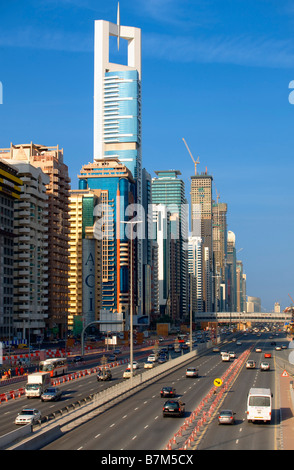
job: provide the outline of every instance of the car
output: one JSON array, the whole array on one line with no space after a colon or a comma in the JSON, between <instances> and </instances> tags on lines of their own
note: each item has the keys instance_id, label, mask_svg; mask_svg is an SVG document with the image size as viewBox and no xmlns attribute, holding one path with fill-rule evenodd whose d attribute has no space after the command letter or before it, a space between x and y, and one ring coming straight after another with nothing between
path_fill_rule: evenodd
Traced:
<instances>
[{"instance_id":1,"label":"car","mask_svg":"<svg viewBox=\"0 0 294 470\"><path fill-rule=\"evenodd\" d=\"M230 355L228 353L224 353L223 355L222 353L222 361L225 362L229 362L230 360Z\"/></svg>"},{"instance_id":2,"label":"car","mask_svg":"<svg viewBox=\"0 0 294 470\"><path fill-rule=\"evenodd\" d=\"M113 354L119 355L120 353L121 355L121 350L119 349L115 349L113 352Z\"/></svg>"},{"instance_id":3,"label":"car","mask_svg":"<svg viewBox=\"0 0 294 470\"><path fill-rule=\"evenodd\" d=\"M83 358L82 356L76 356L73 358L73 362L76 363L80 362L84 359Z\"/></svg>"},{"instance_id":4,"label":"car","mask_svg":"<svg viewBox=\"0 0 294 470\"><path fill-rule=\"evenodd\" d=\"M235 413L231 410L221 410L218 416L218 423L221 424L234 424L235 422L235 420L234 415L237 413Z\"/></svg>"},{"instance_id":5,"label":"car","mask_svg":"<svg viewBox=\"0 0 294 470\"><path fill-rule=\"evenodd\" d=\"M272 342L271 343L272 346L276 346L276 342L274 341Z\"/></svg>"},{"instance_id":6,"label":"car","mask_svg":"<svg viewBox=\"0 0 294 470\"><path fill-rule=\"evenodd\" d=\"M150 361L146 361L144 364L144 368L146 369L150 369L154 367L154 362Z\"/></svg>"},{"instance_id":7,"label":"car","mask_svg":"<svg viewBox=\"0 0 294 470\"><path fill-rule=\"evenodd\" d=\"M230 358L231 358L235 359L236 357L236 356L235 352L231 351L229 353Z\"/></svg>"},{"instance_id":8,"label":"car","mask_svg":"<svg viewBox=\"0 0 294 470\"><path fill-rule=\"evenodd\" d=\"M111 354L108 356L107 357L108 362L118 361L117 360L117 355L115 354Z\"/></svg>"},{"instance_id":9,"label":"car","mask_svg":"<svg viewBox=\"0 0 294 470\"><path fill-rule=\"evenodd\" d=\"M256 367L256 363L252 360L248 360L246 363L246 368L248 369L252 369Z\"/></svg>"},{"instance_id":10,"label":"car","mask_svg":"<svg viewBox=\"0 0 294 470\"><path fill-rule=\"evenodd\" d=\"M282 347L282 349L287 349L287 345L283 344Z\"/></svg>"},{"instance_id":11,"label":"car","mask_svg":"<svg viewBox=\"0 0 294 470\"><path fill-rule=\"evenodd\" d=\"M158 362L159 363L163 363L167 362L167 358L166 355L161 355L160 357L159 355Z\"/></svg>"},{"instance_id":12,"label":"car","mask_svg":"<svg viewBox=\"0 0 294 470\"><path fill-rule=\"evenodd\" d=\"M164 388L163 386L160 392L160 396L163 397L174 397L176 396L176 392L175 388L169 386L165 386Z\"/></svg>"},{"instance_id":13,"label":"car","mask_svg":"<svg viewBox=\"0 0 294 470\"><path fill-rule=\"evenodd\" d=\"M15 419L15 424L18 425L34 424L40 421L41 419L41 412L35 408L24 408L18 415Z\"/></svg>"},{"instance_id":14,"label":"car","mask_svg":"<svg viewBox=\"0 0 294 470\"><path fill-rule=\"evenodd\" d=\"M55 401L60 400L62 395L62 391L59 388L55 387L48 387L41 396L41 401Z\"/></svg>"},{"instance_id":15,"label":"car","mask_svg":"<svg viewBox=\"0 0 294 470\"><path fill-rule=\"evenodd\" d=\"M241 341L237 341L236 344L237 345L242 345L242 342Z\"/></svg>"},{"instance_id":16,"label":"car","mask_svg":"<svg viewBox=\"0 0 294 470\"><path fill-rule=\"evenodd\" d=\"M151 354L149 355L147 360L151 362L153 362L157 361L157 357L158 359L157 355L153 354Z\"/></svg>"},{"instance_id":17,"label":"car","mask_svg":"<svg viewBox=\"0 0 294 470\"><path fill-rule=\"evenodd\" d=\"M261 371L265 371L270 370L270 364L267 362L261 362L260 367Z\"/></svg>"},{"instance_id":18,"label":"car","mask_svg":"<svg viewBox=\"0 0 294 470\"><path fill-rule=\"evenodd\" d=\"M271 353L265 353L264 356L264 358L271 358Z\"/></svg>"},{"instance_id":19,"label":"car","mask_svg":"<svg viewBox=\"0 0 294 470\"><path fill-rule=\"evenodd\" d=\"M107 381L112 379L112 375L110 371L111 370L106 369L102 369L98 371L97 376L97 381Z\"/></svg>"},{"instance_id":20,"label":"car","mask_svg":"<svg viewBox=\"0 0 294 470\"><path fill-rule=\"evenodd\" d=\"M255 352L262 352L262 349L259 347L258 346L255 350Z\"/></svg>"},{"instance_id":21,"label":"car","mask_svg":"<svg viewBox=\"0 0 294 470\"><path fill-rule=\"evenodd\" d=\"M124 379L131 378L131 370L128 366L128 368L126 368L123 374L123 377ZM133 369L133 376L137 375L136 374L136 370Z\"/></svg>"},{"instance_id":22,"label":"car","mask_svg":"<svg viewBox=\"0 0 294 470\"><path fill-rule=\"evenodd\" d=\"M280 351L281 349L281 347L280 346L276 346L275 349L276 351Z\"/></svg>"},{"instance_id":23,"label":"car","mask_svg":"<svg viewBox=\"0 0 294 470\"><path fill-rule=\"evenodd\" d=\"M214 347L213 350L213 352L220 352L220 349L218 347Z\"/></svg>"},{"instance_id":24,"label":"car","mask_svg":"<svg viewBox=\"0 0 294 470\"><path fill-rule=\"evenodd\" d=\"M181 417L184 415L185 411L185 404L180 401L176 400L169 400L164 403L163 408L163 417L172 416L176 416Z\"/></svg>"},{"instance_id":25,"label":"car","mask_svg":"<svg viewBox=\"0 0 294 470\"><path fill-rule=\"evenodd\" d=\"M140 367L140 365L137 361L133 361L133 369L139 369ZM129 362L128 367L129 368L131 368L131 364Z\"/></svg>"},{"instance_id":26,"label":"car","mask_svg":"<svg viewBox=\"0 0 294 470\"><path fill-rule=\"evenodd\" d=\"M198 377L198 369L194 367L190 367L186 369L186 377Z\"/></svg>"}]
</instances>

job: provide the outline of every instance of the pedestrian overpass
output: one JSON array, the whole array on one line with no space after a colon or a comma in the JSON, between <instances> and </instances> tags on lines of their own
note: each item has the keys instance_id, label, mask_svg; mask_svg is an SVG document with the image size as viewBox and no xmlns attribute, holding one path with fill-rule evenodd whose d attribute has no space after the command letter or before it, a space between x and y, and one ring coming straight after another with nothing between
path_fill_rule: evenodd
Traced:
<instances>
[{"instance_id":1,"label":"pedestrian overpass","mask_svg":"<svg viewBox=\"0 0 294 470\"><path fill-rule=\"evenodd\" d=\"M286 324L292 322L292 312L286 312L288 313L282 312L279 313L275 312L195 312L193 315L193 319L196 323L197 321L204 322L231 323L240 323L244 324L249 323L281 323Z\"/></svg>"}]
</instances>

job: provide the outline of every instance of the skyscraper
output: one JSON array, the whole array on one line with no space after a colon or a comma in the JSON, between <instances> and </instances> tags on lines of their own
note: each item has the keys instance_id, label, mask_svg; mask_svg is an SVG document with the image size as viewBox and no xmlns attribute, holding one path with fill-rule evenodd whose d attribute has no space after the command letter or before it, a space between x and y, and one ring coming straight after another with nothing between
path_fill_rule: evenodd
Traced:
<instances>
[{"instance_id":1,"label":"skyscraper","mask_svg":"<svg viewBox=\"0 0 294 470\"><path fill-rule=\"evenodd\" d=\"M142 204L142 163L141 140L141 29L120 25L119 14L117 24L102 20L95 21L94 72L94 161L98 162L104 159L117 159L129 169L135 182L134 203ZM109 60L110 36L117 37L118 47L121 40L127 41L127 64L113 63ZM142 312L143 292L142 240L137 240L136 244L137 254L136 262L137 280L137 293L138 313Z\"/></svg>"},{"instance_id":2,"label":"skyscraper","mask_svg":"<svg viewBox=\"0 0 294 470\"><path fill-rule=\"evenodd\" d=\"M188 226L187 201L185 197L185 188L184 181L177 177L182 174L177 170L169 170L165 171L155 171L157 177L152 179L152 204L159 205L164 205L169 216L170 226L170 244L169 249L172 254L169 262L170 266L170 270L169 274L170 278L169 283L171 282L168 294L168 300L170 308L175 309L171 311L171 315L174 320L179 320L188 315L188 307L189 303L188 296L188 252L187 248L188 236Z\"/></svg>"},{"instance_id":3,"label":"skyscraper","mask_svg":"<svg viewBox=\"0 0 294 470\"><path fill-rule=\"evenodd\" d=\"M213 177L205 172L191 177L191 212L192 236L197 236L202 238L202 248L203 252L202 256L203 264L203 291L204 311L211 312L213 299L212 290L213 258L212 227L212 183Z\"/></svg>"}]
</instances>

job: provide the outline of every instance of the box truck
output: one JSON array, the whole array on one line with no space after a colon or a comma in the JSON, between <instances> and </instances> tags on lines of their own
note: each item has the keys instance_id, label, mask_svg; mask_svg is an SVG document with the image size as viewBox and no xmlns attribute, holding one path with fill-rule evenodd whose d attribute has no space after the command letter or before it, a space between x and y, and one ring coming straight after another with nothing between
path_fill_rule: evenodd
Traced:
<instances>
[{"instance_id":1,"label":"box truck","mask_svg":"<svg viewBox=\"0 0 294 470\"><path fill-rule=\"evenodd\" d=\"M27 398L35 397L40 398L42 394L46 389L48 387L51 385L51 377L50 372L37 372L35 373L29 374L27 377L27 383L25 387L25 393Z\"/></svg>"}]
</instances>

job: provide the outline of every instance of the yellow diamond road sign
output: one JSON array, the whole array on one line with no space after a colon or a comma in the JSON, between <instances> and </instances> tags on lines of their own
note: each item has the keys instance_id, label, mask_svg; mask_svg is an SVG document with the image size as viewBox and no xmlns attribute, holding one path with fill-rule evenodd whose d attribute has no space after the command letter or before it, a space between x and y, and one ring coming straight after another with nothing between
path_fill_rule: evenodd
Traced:
<instances>
[{"instance_id":1,"label":"yellow diamond road sign","mask_svg":"<svg viewBox=\"0 0 294 470\"><path fill-rule=\"evenodd\" d=\"M222 385L222 380L220 378L216 378L214 381L214 385L218 387Z\"/></svg>"}]
</instances>

